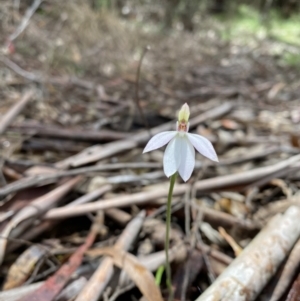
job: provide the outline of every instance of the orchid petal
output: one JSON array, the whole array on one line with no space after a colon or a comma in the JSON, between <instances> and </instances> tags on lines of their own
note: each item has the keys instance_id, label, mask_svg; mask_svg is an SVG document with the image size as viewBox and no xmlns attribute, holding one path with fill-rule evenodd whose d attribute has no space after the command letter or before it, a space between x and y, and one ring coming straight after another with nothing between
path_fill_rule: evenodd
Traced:
<instances>
[{"instance_id":1,"label":"orchid petal","mask_svg":"<svg viewBox=\"0 0 300 301\"><path fill-rule=\"evenodd\" d=\"M190 178L195 166L195 150L193 146L190 141L186 138L185 137L183 143L182 147L181 152L182 159L179 168L179 173L181 177L185 182Z\"/></svg>"},{"instance_id":2,"label":"orchid petal","mask_svg":"<svg viewBox=\"0 0 300 301\"><path fill-rule=\"evenodd\" d=\"M167 147L164 154L163 162L164 172L167 177L169 177L175 173L177 171L181 161L181 158L182 138L175 136L170 142Z\"/></svg>"},{"instance_id":3,"label":"orchid petal","mask_svg":"<svg viewBox=\"0 0 300 301\"><path fill-rule=\"evenodd\" d=\"M213 146L209 140L201 136L200 135L187 133L187 136L189 140L199 153L204 156L213 161L214 161L218 162L218 158Z\"/></svg>"},{"instance_id":4,"label":"orchid petal","mask_svg":"<svg viewBox=\"0 0 300 301\"><path fill-rule=\"evenodd\" d=\"M159 148L165 145L173 138L174 138L177 133L176 131L166 131L168 132L164 132L157 134L150 139L145 148L143 151L143 153L145 153Z\"/></svg>"}]
</instances>

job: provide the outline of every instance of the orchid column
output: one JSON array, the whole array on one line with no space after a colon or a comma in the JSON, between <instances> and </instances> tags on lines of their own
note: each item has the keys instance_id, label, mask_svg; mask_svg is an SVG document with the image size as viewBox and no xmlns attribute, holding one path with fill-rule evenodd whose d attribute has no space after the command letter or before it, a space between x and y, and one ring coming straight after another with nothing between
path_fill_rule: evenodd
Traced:
<instances>
[{"instance_id":1,"label":"orchid column","mask_svg":"<svg viewBox=\"0 0 300 301\"><path fill-rule=\"evenodd\" d=\"M165 151L163 161L164 172L168 178L170 176L170 183L167 206L166 227L166 238L165 242L166 260L166 266L167 284L169 291L169 300L172 300L172 293L171 272L169 260L169 237L171 218L171 205L173 190L177 175L177 171L185 183L190 178L195 166L195 149L201 154L213 161L219 162L214 148L209 140L199 135L188 133L189 127L189 120L190 112L188 104L184 104L178 114L178 120L176 124L176 131L169 131L160 133L151 138L144 150L143 153L154 150L168 144Z\"/></svg>"}]
</instances>

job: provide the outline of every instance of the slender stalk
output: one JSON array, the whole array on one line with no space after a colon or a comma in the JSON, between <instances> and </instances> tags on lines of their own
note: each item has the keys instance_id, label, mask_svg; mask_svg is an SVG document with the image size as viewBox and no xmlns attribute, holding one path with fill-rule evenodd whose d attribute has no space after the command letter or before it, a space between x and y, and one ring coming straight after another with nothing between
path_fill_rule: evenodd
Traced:
<instances>
[{"instance_id":1,"label":"slender stalk","mask_svg":"<svg viewBox=\"0 0 300 301\"><path fill-rule=\"evenodd\" d=\"M171 301L173 298L173 293L171 275L171 268L169 260L169 241L171 222L171 206L173 191L177 176L177 172L175 174L171 176L169 189L167 205L166 218L166 233L165 244L166 264L166 282L169 292L169 296L168 300Z\"/></svg>"}]
</instances>

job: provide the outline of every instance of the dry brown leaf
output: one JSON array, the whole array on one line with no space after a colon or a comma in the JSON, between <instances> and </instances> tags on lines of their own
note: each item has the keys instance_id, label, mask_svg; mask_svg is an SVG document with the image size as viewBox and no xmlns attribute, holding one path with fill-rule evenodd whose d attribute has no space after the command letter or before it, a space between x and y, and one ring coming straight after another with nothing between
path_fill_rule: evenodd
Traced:
<instances>
[{"instance_id":1,"label":"dry brown leaf","mask_svg":"<svg viewBox=\"0 0 300 301\"><path fill-rule=\"evenodd\" d=\"M35 266L40 259L47 253L47 249L45 247L38 245L33 245L23 252L9 269L6 279L4 283L3 290L8 290L19 286L25 282L30 275Z\"/></svg>"},{"instance_id":2,"label":"dry brown leaf","mask_svg":"<svg viewBox=\"0 0 300 301\"><path fill-rule=\"evenodd\" d=\"M275 178L270 181L270 185L271 184L273 185L281 188L283 193L286 195L287 199L290 199L292 196L292 190L290 189L285 181L281 179Z\"/></svg>"},{"instance_id":3,"label":"dry brown leaf","mask_svg":"<svg viewBox=\"0 0 300 301\"><path fill-rule=\"evenodd\" d=\"M221 120L221 123L223 127L229 130L236 130L240 128L241 128L240 124L239 124L235 121L231 119L225 119L225 118Z\"/></svg>"},{"instance_id":4,"label":"dry brown leaf","mask_svg":"<svg viewBox=\"0 0 300 301\"><path fill-rule=\"evenodd\" d=\"M234 251L236 258L243 250L237 243L232 236L229 235L223 227L219 227L218 229L220 234L221 234L223 238L224 238Z\"/></svg>"},{"instance_id":5,"label":"dry brown leaf","mask_svg":"<svg viewBox=\"0 0 300 301\"><path fill-rule=\"evenodd\" d=\"M107 255L113 258L114 264L125 271L136 285L144 296L148 301L163 301L161 293L158 287L155 283L155 280L151 272L144 267L135 256L123 250L113 247L106 247L108 248L103 248L96 251L98 255Z\"/></svg>"},{"instance_id":6,"label":"dry brown leaf","mask_svg":"<svg viewBox=\"0 0 300 301\"><path fill-rule=\"evenodd\" d=\"M215 204L216 209L220 209L219 208L227 213L229 213L234 216L242 219L246 217L249 212L249 210L246 205L245 203L228 198L220 198Z\"/></svg>"}]
</instances>

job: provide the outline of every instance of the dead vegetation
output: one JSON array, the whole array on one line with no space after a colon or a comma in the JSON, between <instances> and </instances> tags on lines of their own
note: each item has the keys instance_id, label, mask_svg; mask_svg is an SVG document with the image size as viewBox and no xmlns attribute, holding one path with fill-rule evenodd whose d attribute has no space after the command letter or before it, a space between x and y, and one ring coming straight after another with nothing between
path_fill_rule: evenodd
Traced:
<instances>
[{"instance_id":1,"label":"dead vegetation","mask_svg":"<svg viewBox=\"0 0 300 301\"><path fill-rule=\"evenodd\" d=\"M297 69L280 65L274 48L286 49L291 46L265 39L244 45L240 40L225 41L220 38L219 24L208 19L192 33L175 30L163 33L152 22L141 22L142 18L123 19L106 11L94 10L84 1L43 1L33 14L23 32L12 41L7 40L15 33L31 4L3 1L0 7L0 33L2 47L0 57L0 160L1 235L0 252L2 290L0 300L85 300L161 300L167 295L163 276L159 282L159 268L164 265L165 206L168 189L168 181L162 171L162 150L142 155L143 147L150 137L136 103L136 74L142 52L147 45L152 46L143 61L139 83L139 102L153 135L163 130L173 129L176 111L182 103L189 102L191 109L190 129L210 139L216 148L221 163L215 164L197 156L195 173L188 183L176 183L174 194L170 257L172 261L174 294L175 300L296 300L299 292L299 250L300 125L300 84Z\"/></svg>"}]
</instances>

